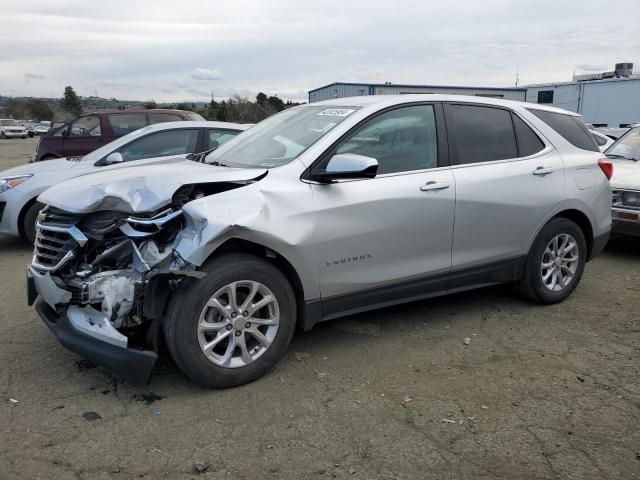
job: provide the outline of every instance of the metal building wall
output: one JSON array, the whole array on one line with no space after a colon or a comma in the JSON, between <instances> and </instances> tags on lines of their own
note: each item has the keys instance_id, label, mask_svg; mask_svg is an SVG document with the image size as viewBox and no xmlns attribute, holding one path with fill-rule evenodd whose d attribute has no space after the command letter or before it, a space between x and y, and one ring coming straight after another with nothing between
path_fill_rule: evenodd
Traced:
<instances>
[{"instance_id":1,"label":"metal building wall","mask_svg":"<svg viewBox=\"0 0 640 480\"><path fill-rule=\"evenodd\" d=\"M503 98L508 100L525 101L526 90L521 90L499 89L501 88L490 89L467 87L455 87L441 86L425 87L394 85L374 86L374 94L379 95L412 94L444 94L494 97Z\"/></svg>"},{"instance_id":2,"label":"metal building wall","mask_svg":"<svg viewBox=\"0 0 640 480\"><path fill-rule=\"evenodd\" d=\"M552 90L554 95L552 106L572 111L581 114L587 123L617 127L622 125L640 122L640 78L605 81L585 82L566 84L552 84L527 88L527 102L537 103L539 91Z\"/></svg>"},{"instance_id":3,"label":"metal building wall","mask_svg":"<svg viewBox=\"0 0 640 480\"><path fill-rule=\"evenodd\" d=\"M459 87L441 86L421 86L401 85L349 84L337 83L309 91L309 103L320 101L354 96L369 95L418 94L451 94L477 96L485 96L503 98L508 100L525 101L526 94L526 90L522 89L515 89Z\"/></svg>"},{"instance_id":4,"label":"metal building wall","mask_svg":"<svg viewBox=\"0 0 640 480\"><path fill-rule=\"evenodd\" d=\"M309 92L309 103L314 102L333 99L336 98L340 98L364 95L369 95L370 88L368 84L335 84Z\"/></svg>"}]
</instances>

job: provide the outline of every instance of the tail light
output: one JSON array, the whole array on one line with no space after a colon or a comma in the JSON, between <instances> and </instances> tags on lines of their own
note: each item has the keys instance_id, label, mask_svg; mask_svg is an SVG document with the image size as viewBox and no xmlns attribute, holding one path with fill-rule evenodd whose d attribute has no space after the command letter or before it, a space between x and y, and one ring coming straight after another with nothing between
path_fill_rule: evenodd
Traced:
<instances>
[{"instance_id":1,"label":"tail light","mask_svg":"<svg viewBox=\"0 0 640 480\"><path fill-rule=\"evenodd\" d=\"M604 159L599 159L598 164L600 168L603 172L609 181L610 180L613 174L614 169L613 166L612 162L611 162L607 159L602 158Z\"/></svg>"}]
</instances>

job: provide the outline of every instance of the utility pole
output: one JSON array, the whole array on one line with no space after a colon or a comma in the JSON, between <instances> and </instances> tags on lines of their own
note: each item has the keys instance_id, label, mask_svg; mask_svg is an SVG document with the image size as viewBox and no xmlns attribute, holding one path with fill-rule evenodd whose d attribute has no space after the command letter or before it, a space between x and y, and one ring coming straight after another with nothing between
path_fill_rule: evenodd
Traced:
<instances>
[{"instance_id":1,"label":"utility pole","mask_svg":"<svg viewBox=\"0 0 640 480\"><path fill-rule=\"evenodd\" d=\"M517 88L519 84L519 65L518 63L517 68L516 74L515 87Z\"/></svg>"}]
</instances>

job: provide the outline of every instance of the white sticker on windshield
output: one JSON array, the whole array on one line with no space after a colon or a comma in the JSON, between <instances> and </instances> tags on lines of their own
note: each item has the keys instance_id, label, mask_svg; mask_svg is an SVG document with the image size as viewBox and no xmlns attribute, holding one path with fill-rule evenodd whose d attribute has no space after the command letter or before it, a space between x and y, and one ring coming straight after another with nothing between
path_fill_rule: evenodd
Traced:
<instances>
[{"instance_id":1,"label":"white sticker on windshield","mask_svg":"<svg viewBox=\"0 0 640 480\"><path fill-rule=\"evenodd\" d=\"M317 114L323 116L332 116L345 117L349 115L355 111L354 109L348 109L334 108L332 109L326 109Z\"/></svg>"}]
</instances>

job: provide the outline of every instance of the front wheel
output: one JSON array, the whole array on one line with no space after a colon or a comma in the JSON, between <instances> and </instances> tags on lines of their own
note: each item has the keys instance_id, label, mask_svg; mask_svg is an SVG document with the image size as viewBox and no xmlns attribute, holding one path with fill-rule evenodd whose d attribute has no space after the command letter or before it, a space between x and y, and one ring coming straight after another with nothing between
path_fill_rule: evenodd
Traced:
<instances>
[{"instance_id":1,"label":"front wheel","mask_svg":"<svg viewBox=\"0 0 640 480\"><path fill-rule=\"evenodd\" d=\"M33 245L35 241L36 235L36 220L40 210L45 207L42 203L36 202L28 208L24 216L22 228L23 233L25 238L29 243Z\"/></svg>"},{"instance_id":2,"label":"front wheel","mask_svg":"<svg viewBox=\"0 0 640 480\"><path fill-rule=\"evenodd\" d=\"M171 300L164 322L165 337L172 357L181 370L200 384L215 388L225 388L244 384L254 381L269 371L284 354L293 336L296 320L296 302L292 288L282 272L266 260L248 254L230 254L213 259L202 268L208 275L200 280L187 279L180 287Z\"/></svg>"},{"instance_id":3,"label":"front wheel","mask_svg":"<svg viewBox=\"0 0 640 480\"><path fill-rule=\"evenodd\" d=\"M527 257L522 277L520 283L520 289L525 296L534 301L544 304L558 303L566 299L577 286L584 271L587 254L587 247L583 232L573 221L563 218L555 218L545 225L537 237Z\"/></svg>"}]
</instances>

